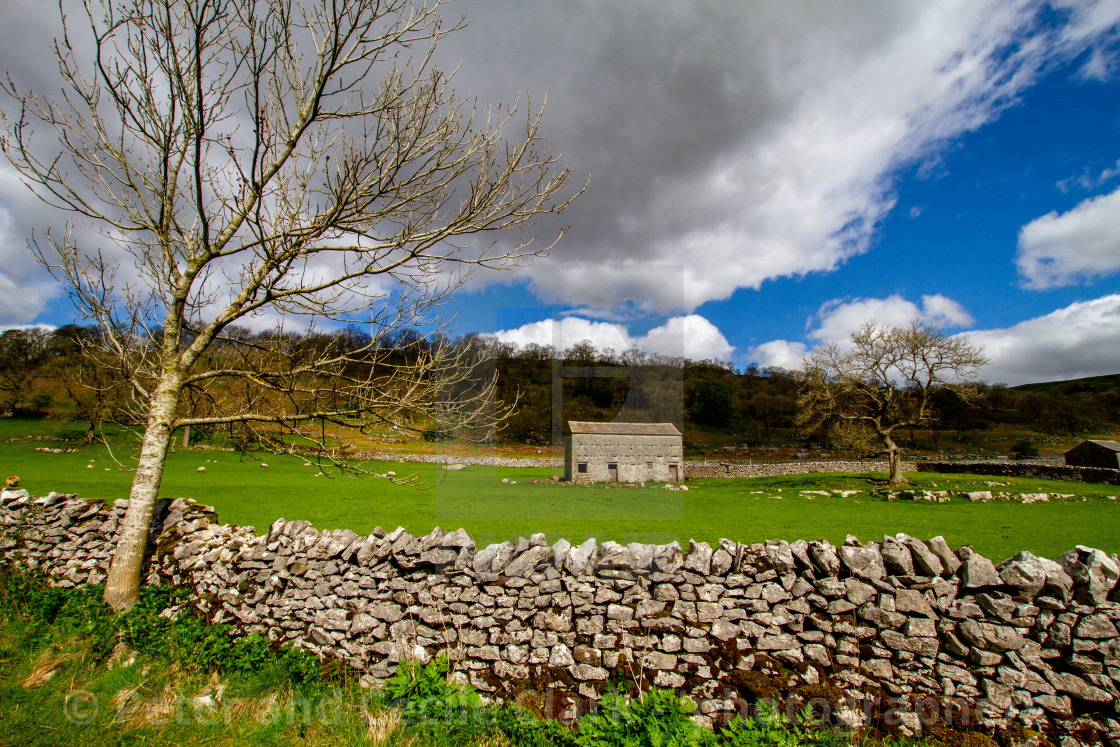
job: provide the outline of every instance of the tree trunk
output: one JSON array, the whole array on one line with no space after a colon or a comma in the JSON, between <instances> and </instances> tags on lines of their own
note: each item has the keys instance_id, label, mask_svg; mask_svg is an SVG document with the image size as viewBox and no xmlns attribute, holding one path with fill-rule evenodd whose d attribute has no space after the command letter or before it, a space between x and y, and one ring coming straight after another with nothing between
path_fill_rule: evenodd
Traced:
<instances>
[{"instance_id":1,"label":"tree trunk","mask_svg":"<svg viewBox=\"0 0 1120 747\"><path fill-rule=\"evenodd\" d=\"M893 485L898 485L907 482L902 473L901 450L893 441L888 438L888 453L890 473L889 476L889 483Z\"/></svg>"},{"instance_id":2,"label":"tree trunk","mask_svg":"<svg viewBox=\"0 0 1120 747\"><path fill-rule=\"evenodd\" d=\"M149 531L170 442L171 426L178 404L180 388L178 374L167 373L161 380L154 396L130 495L129 505L118 531L118 539L107 578L104 599L118 613L130 609L138 599L143 561L147 547Z\"/></svg>"}]
</instances>

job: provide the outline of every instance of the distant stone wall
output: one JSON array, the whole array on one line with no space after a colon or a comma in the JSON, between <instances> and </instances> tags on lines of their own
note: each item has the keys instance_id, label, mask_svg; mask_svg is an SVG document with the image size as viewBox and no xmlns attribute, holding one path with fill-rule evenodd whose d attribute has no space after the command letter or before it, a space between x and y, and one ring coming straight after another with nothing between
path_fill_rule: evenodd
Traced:
<instances>
[{"instance_id":1,"label":"distant stone wall","mask_svg":"<svg viewBox=\"0 0 1120 747\"><path fill-rule=\"evenodd\" d=\"M852 536L839 548L826 542L690 543L686 555L679 545L546 542L543 535L479 549L463 530L415 537L400 528L363 537L346 530L318 531L304 521L277 520L260 536L252 528L218 524L211 510L179 500L161 505L147 577L193 590L189 605L210 618L339 659L374 681L387 677L402 660L448 654L459 677L494 697L512 699L550 715L572 715L593 705L611 680L676 689L698 702L701 723L716 724L757 700L782 697L791 709L811 700L849 726L886 713L876 724L913 733L939 719L959 727L1002 727L1016 722L1046 730L1064 747L1120 740L1120 605L1118 556L1079 546L1052 562L1024 552L998 565L965 547L953 552L939 536L926 542L903 535L861 544ZM44 498L0 502L0 547L5 562L20 561L46 571L60 587L102 582L126 501L105 507L53 493Z\"/></svg>"},{"instance_id":2,"label":"distant stone wall","mask_svg":"<svg viewBox=\"0 0 1120 747\"><path fill-rule=\"evenodd\" d=\"M551 458L519 458L488 456L484 457L473 457L435 454L408 454L378 453L370 455L368 459L387 461L413 463L442 464L461 464L469 466L529 467L534 468L543 468L554 467L558 470L557 474L561 474L563 469L563 459L559 456L555 461Z\"/></svg>"},{"instance_id":3,"label":"distant stone wall","mask_svg":"<svg viewBox=\"0 0 1120 747\"><path fill-rule=\"evenodd\" d=\"M1104 484L1120 485L1120 469L1112 469L1093 467L1080 467L1040 463L1004 461L986 461L982 462L917 462L917 471L1009 477L1019 477Z\"/></svg>"},{"instance_id":4,"label":"distant stone wall","mask_svg":"<svg viewBox=\"0 0 1120 747\"><path fill-rule=\"evenodd\" d=\"M723 477L765 477L818 472L886 472L890 469L887 461L811 461L777 462L723 461L710 460L706 461L690 461L685 463L685 476L710 478ZM914 463L903 462L903 471L915 471Z\"/></svg>"}]
</instances>

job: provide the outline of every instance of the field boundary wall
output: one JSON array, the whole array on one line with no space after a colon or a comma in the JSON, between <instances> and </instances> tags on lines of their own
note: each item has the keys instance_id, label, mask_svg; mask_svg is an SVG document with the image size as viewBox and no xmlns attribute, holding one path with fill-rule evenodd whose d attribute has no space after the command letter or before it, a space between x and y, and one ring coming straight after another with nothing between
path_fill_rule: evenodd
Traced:
<instances>
[{"instance_id":1,"label":"field boundary wall","mask_svg":"<svg viewBox=\"0 0 1120 747\"><path fill-rule=\"evenodd\" d=\"M1090 483L1120 485L1120 469L1116 469L1005 461L984 461L982 462L920 462L916 463L917 471L1009 477L1017 477Z\"/></svg>"},{"instance_id":2,"label":"field boundary wall","mask_svg":"<svg viewBox=\"0 0 1120 747\"><path fill-rule=\"evenodd\" d=\"M448 655L456 676L496 699L514 700L547 715L573 716L592 708L611 683L672 688L698 703L698 720L714 726L762 699L777 699L793 711L811 700L839 723L856 726L869 721L912 734L941 721L960 728L1026 726L1043 730L1066 747L1093 741L1120 743L1120 596L1118 556L1080 545L1052 561L1024 553L997 563L964 547L952 551L939 536L925 541L903 535L862 543L852 536L840 547L821 541L648 545L599 542L546 544L544 534L478 549L464 530L413 536L401 528L359 536L347 530L319 531L305 521L278 520L264 531L218 523L211 509L181 500L159 502L146 579L190 588L189 611L345 662L373 684L387 677L404 661ZM104 505L54 493L45 497L0 501L0 546L4 560L42 569L60 587L102 583L127 501Z\"/></svg>"}]
</instances>

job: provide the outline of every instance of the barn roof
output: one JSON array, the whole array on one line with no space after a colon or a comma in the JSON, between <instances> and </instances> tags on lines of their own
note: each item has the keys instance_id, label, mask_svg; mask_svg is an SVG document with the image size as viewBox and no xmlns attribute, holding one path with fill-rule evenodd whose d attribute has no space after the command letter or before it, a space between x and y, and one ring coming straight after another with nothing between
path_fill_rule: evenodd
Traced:
<instances>
[{"instance_id":1,"label":"barn roof","mask_svg":"<svg viewBox=\"0 0 1120 747\"><path fill-rule=\"evenodd\" d=\"M672 423L642 423L620 422L593 422L569 421L568 426L571 434L626 435L641 435L680 436L681 434Z\"/></svg>"},{"instance_id":2,"label":"barn roof","mask_svg":"<svg viewBox=\"0 0 1120 747\"><path fill-rule=\"evenodd\" d=\"M1102 447L1115 452L1120 452L1120 442L1108 440L1086 440L1079 445L1090 444Z\"/></svg>"}]
</instances>

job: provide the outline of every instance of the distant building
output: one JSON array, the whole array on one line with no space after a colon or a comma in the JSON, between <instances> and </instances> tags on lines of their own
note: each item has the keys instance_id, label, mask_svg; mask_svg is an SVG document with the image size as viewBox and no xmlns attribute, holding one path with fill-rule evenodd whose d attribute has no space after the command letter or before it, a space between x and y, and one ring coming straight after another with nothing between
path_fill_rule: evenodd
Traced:
<instances>
[{"instance_id":1,"label":"distant building","mask_svg":"<svg viewBox=\"0 0 1120 747\"><path fill-rule=\"evenodd\" d=\"M565 441L565 479L578 483L613 482L635 483L648 481L667 482L679 482L683 480L683 443L681 434L672 423L598 423L569 421Z\"/></svg>"},{"instance_id":2,"label":"distant building","mask_svg":"<svg viewBox=\"0 0 1120 747\"><path fill-rule=\"evenodd\" d=\"M1099 467L1116 469L1120 468L1120 442L1108 440L1086 440L1065 453L1065 463L1072 466L1093 467Z\"/></svg>"}]
</instances>

